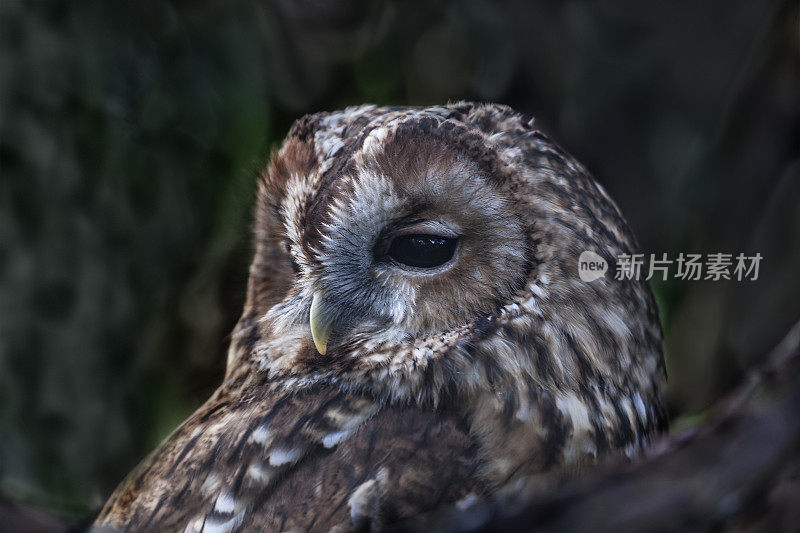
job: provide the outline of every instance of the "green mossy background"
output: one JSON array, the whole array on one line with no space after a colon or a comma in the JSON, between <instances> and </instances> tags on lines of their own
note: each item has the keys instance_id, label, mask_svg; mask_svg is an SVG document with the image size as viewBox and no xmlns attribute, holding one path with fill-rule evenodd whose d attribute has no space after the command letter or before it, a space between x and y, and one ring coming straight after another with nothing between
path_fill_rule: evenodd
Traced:
<instances>
[{"instance_id":1,"label":"green mossy background","mask_svg":"<svg viewBox=\"0 0 800 533\"><path fill-rule=\"evenodd\" d=\"M433 104L462 99L500 101L537 117L539 126L587 165L617 200L647 253L710 252L761 253L764 257L758 282L654 282L662 314L670 375L669 406L678 428L692 423L772 347L800 316L800 77L799 10L796 2L678 1L662 5L631 1L377 1L93 2L0 0L0 491L21 502L66 515L83 516L95 510L128 471L211 393L222 376L227 340L243 303L250 254L250 226L256 176L295 119L306 113L358 104Z\"/></svg>"}]
</instances>

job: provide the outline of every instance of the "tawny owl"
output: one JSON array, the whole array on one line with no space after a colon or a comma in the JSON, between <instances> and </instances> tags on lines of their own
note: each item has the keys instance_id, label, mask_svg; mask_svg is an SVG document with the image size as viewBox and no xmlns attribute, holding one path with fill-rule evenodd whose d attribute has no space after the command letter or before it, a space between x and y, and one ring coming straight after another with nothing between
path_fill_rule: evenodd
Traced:
<instances>
[{"instance_id":1,"label":"tawny owl","mask_svg":"<svg viewBox=\"0 0 800 533\"><path fill-rule=\"evenodd\" d=\"M616 205L580 164L511 109L497 105L460 103L430 108L364 106L300 118L260 179L255 225L255 249L244 312L232 336L225 379L218 391L117 488L97 519L99 525L126 530L234 531L376 527L445 505L489 497L611 454L636 455L666 425L660 390L664 377L660 327L654 300L645 281L604 276L588 283L578 276L578 256L590 250L612 264L619 254L635 252L636 242Z\"/></svg>"}]
</instances>

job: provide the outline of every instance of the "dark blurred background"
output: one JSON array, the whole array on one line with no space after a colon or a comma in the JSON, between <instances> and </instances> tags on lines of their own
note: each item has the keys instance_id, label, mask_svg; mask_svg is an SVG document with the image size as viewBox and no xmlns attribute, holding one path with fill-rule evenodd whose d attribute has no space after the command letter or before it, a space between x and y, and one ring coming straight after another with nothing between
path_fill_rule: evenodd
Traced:
<instances>
[{"instance_id":1,"label":"dark blurred background","mask_svg":"<svg viewBox=\"0 0 800 533\"><path fill-rule=\"evenodd\" d=\"M656 3L633 1L379 1L97 2L0 0L0 492L22 503L77 517L95 510L126 473L215 389L223 373L227 339L243 303L250 253L250 221L257 174L294 120L305 113L357 104L433 104L462 99L497 101L538 117L538 125L590 168L621 206L646 253L723 252L764 255L758 282L653 282L664 324L670 380L668 398L674 429L693 424L765 354L800 316L800 11L796 2L721 0Z\"/></svg>"}]
</instances>

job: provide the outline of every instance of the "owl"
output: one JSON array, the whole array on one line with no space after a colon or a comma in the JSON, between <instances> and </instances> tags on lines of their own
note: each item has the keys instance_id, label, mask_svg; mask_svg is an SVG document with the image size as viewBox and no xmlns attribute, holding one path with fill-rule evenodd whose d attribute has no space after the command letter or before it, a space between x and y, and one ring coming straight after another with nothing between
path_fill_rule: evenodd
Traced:
<instances>
[{"instance_id":1,"label":"owl","mask_svg":"<svg viewBox=\"0 0 800 533\"><path fill-rule=\"evenodd\" d=\"M299 118L260 178L254 226L255 255L250 268L245 309L232 335L224 381L211 398L157 448L115 491L97 518L97 527L122 530L257 531L374 529L440 507L508 496L522 486L545 486L557 473L574 472L607 456L636 457L667 424L660 391L665 378L661 331L654 299L645 281L606 275L589 282L579 276L578 257L587 250L611 264L621 254L632 254L638 245L616 205L585 168L512 109L495 104L458 103L428 108L362 106Z\"/></svg>"}]
</instances>

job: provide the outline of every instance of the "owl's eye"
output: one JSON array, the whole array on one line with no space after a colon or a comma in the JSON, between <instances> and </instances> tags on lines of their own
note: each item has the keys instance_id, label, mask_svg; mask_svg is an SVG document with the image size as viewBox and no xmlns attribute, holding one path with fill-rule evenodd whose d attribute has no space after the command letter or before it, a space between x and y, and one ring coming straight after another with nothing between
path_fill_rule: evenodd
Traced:
<instances>
[{"instance_id":1,"label":"owl's eye","mask_svg":"<svg viewBox=\"0 0 800 533\"><path fill-rule=\"evenodd\" d=\"M422 234L408 234L395 237L391 242L386 253L388 257L400 264L417 268L432 268L440 266L448 262L453 256L457 246L458 238L453 238L436 235Z\"/></svg>"}]
</instances>

